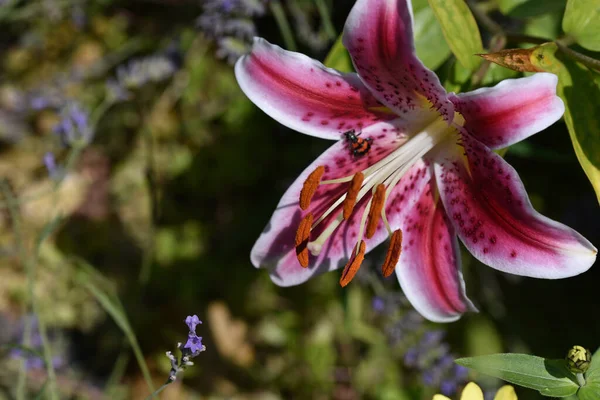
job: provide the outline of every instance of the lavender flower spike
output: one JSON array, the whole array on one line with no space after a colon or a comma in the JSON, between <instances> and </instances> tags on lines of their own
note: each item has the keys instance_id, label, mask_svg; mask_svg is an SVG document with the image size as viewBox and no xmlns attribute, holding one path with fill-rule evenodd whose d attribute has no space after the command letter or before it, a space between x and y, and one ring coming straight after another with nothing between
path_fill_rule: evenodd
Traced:
<instances>
[{"instance_id":1,"label":"lavender flower spike","mask_svg":"<svg viewBox=\"0 0 600 400\"><path fill-rule=\"evenodd\" d=\"M197 336L196 331L197 325L202 324L197 315L187 316L185 322L188 326L189 330L187 342L183 346L182 343L178 343L177 347L181 352L181 356L178 360L171 351L167 351L166 354L171 363L171 368L166 385L176 380L178 374L183 371L188 367L193 365L191 359L197 356L202 352L206 350L206 348L202 343L202 337Z\"/></svg>"}]
</instances>

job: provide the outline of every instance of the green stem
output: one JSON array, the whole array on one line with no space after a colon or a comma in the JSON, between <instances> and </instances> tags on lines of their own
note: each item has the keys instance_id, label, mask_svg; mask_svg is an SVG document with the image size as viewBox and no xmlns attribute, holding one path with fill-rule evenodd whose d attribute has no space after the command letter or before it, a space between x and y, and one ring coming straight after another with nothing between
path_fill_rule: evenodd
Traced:
<instances>
[{"instance_id":1,"label":"green stem","mask_svg":"<svg viewBox=\"0 0 600 400\"><path fill-rule=\"evenodd\" d=\"M580 387L582 387L586 385L586 382L583 373L575 373L577 380Z\"/></svg>"},{"instance_id":2,"label":"green stem","mask_svg":"<svg viewBox=\"0 0 600 400\"><path fill-rule=\"evenodd\" d=\"M13 226L14 235L21 261L26 271L27 286L25 304L25 308L23 346L29 347L31 338L32 327L31 326L31 320L27 315L28 308L31 308L33 314L37 317L38 323L38 328L42 344L44 360L48 376L48 387L51 400L59 400L56 382L56 376L52 362L52 356L46 330L45 322L40 314L34 292L37 261L35 255L29 255L24 245L24 241L20 218L16 200L6 179L0 182L0 190L7 203ZM26 399L26 359L22 357L21 361L17 383L17 391L16 395L17 399Z\"/></svg>"},{"instance_id":3,"label":"green stem","mask_svg":"<svg viewBox=\"0 0 600 400\"><path fill-rule=\"evenodd\" d=\"M325 32L330 40L336 40L337 34L330 17L329 10L324 0L315 0L316 5L322 21Z\"/></svg>"},{"instance_id":4,"label":"green stem","mask_svg":"<svg viewBox=\"0 0 600 400\"><path fill-rule=\"evenodd\" d=\"M563 44L561 40L557 40L555 41L560 51L570 58L590 68L600 72L600 61L580 53L569 48Z\"/></svg>"},{"instance_id":5,"label":"green stem","mask_svg":"<svg viewBox=\"0 0 600 400\"><path fill-rule=\"evenodd\" d=\"M294 38L290 25L285 14L285 12L281 4L278 0L272 0L270 3L270 7L277 24L282 35L285 43L288 50L292 51L296 51L297 47Z\"/></svg>"},{"instance_id":6,"label":"green stem","mask_svg":"<svg viewBox=\"0 0 600 400\"><path fill-rule=\"evenodd\" d=\"M158 389L148 396L145 400L149 400L151 399L163 391L171 382L167 382Z\"/></svg>"}]
</instances>

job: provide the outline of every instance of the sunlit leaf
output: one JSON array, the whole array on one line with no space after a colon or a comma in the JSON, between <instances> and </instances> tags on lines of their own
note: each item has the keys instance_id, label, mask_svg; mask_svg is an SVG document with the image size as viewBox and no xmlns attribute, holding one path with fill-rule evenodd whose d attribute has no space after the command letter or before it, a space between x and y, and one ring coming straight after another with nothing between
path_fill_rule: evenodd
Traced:
<instances>
[{"instance_id":1,"label":"sunlit leaf","mask_svg":"<svg viewBox=\"0 0 600 400\"><path fill-rule=\"evenodd\" d=\"M514 384L537 390L545 396L560 397L565 397L576 393L579 387L574 381L575 377L567 370L563 360L548 360L535 356L523 354L494 354L490 355L468 358L457 359L455 363L504 380Z\"/></svg>"},{"instance_id":2,"label":"sunlit leaf","mask_svg":"<svg viewBox=\"0 0 600 400\"><path fill-rule=\"evenodd\" d=\"M444 38L442 30L432 10L428 5L428 0L412 0L414 19L413 31L417 56L427 67L433 70L437 69L450 55L451 51Z\"/></svg>"},{"instance_id":3,"label":"sunlit leaf","mask_svg":"<svg viewBox=\"0 0 600 400\"><path fill-rule=\"evenodd\" d=\"M596 51L600 51L600 1L596 0L568 0L567 5L562 24L563 30L571 36L575 38L578 44L589 50Z\"/></svg>"},{"instance_id":4,"label":"sunlit leaf","mask_svg":"<svg viewBox=\"0 0 600 400\"><path fill-rule=\"evenodd\" d=\"M593 187L600 202L600 134L600 105L598 101L600 97L600 87L595 83L593 74L584 67L573 61L557 54L557 46L551 42L538 47L533 54L532 62L544 70L554 73L559 76L558 93L565 103L566 108L564 117L578 159Z\"/></svg>"},{"instance_id":5,"label":"sunlit leaf","mask_svg":"<svg viewBox=\"0 0 600 400\"><path fill-rule=\"evenodd\" d=\"M461 64L466 68L472 71L477 68L481 61L476 55L483 52L483 46L479 30L476 22L469 8L464 0L428 0L441 27L444 36L450 48Z\"/></svg>"},{"instance_id":6,"label":"sunlit leaf","mask_svg":"<svg viewBox=\"0 0 600 400\"><path fill-rule=\"evenodd\" d=\"M332 47L326 58L325 57L324 65L342 72L352 72L353 68L351 59L347 50L342 43L342 35L340 35Z\"/></svg>"}]
</instances>

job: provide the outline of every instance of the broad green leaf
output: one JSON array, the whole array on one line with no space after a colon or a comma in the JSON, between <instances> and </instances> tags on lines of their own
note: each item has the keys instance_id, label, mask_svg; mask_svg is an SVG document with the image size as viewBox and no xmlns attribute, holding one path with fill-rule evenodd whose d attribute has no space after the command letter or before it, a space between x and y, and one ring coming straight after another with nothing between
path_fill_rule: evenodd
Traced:
<instances>
[{"instance_id":1,"label":"broad green leaf","mask_svg":"<svg viewBox=\"0 0 600 400\"><path fill-rule=\"evenodd\" d=\"M562 13L558 12L549 13L527 19L525 23L524 34L537 37L552 39L556 38L561 33L561 27Z\"/></svg>"},{"instance_id":2,"label":"broad green leaf","mask_svg":"<svg viewBox=\"0 0 600 400\"><path fill-rule=\"evenodd\" d=\"M443 36L442 29L434 15L433 11L428 5L427 0L412 0L414 18L413 29L414 38L417 56L423 63L427 67L432 70L436 69L450 56L451 51Z\"/></svg>"},{"instance_id":3,"label":"broad green leaf","mask_svg":"<svg viewBox=\"0 0 600 400\"><path fill-rule=\"evenodd\" d=\"M437 19L440 23L443 34L450 48L455 56L464 67L472 71L476 69L482 60L475 55L483 52L483 46L479 30L476 22L469 8L464 0L429 0L429 3L433 10Z\"/></svg>"},{"instance_id":4,"label":"broad green leaf","mask_svg":"<svg viewBox=\"0 0 600 400\"><path fill-rule=\"evenodd\" d=\"M597 134L600 130L600 88L594 81L594 75L584 67L575 62L560 55L556 45L551 43L539 46L532 55L532 62L544 70L554 73L559 76L558 93L565 103L565 112L564 117L573 145L576 155L580 163L592 185L600 203L600 135Z\"/></svg>"},{"instance_id":5,"label":"broad green leaf","mask_svg":"<svg viewBox=\"0 0 600 400\"><path fill-rule=\"evenodd\" d=\"M600 385L600 347L592 356L592 360L588 369L585 374L586 381L589 383L595 383Z\"/></svg>"},{"instance_id":6,"label":"broad green leaf","mask_svg":"<svg viewBox=\"0 0 600 400\"><path fill-rule=\"evenodd\" d=\"M588 50L596 51L600 51L600 0L568 0L566 10L563 19L562 26L564 31L576 39L577 43Z\"/></svg>"},{"instance_id":7,"label":"broad green leaf","mask_svg":"<svg viewBox=\"0 0 600 400\"><path fill-rule=\"evenodd\" d=\"M342 72L352 72L353 70L352 62L349 54L347 50L342 43L342 35L340 35L332 47L326 58L325 57L324 65Z\"/></svg>"},{"instance_id":8,"label":"broad green leaf","mask_svg":"<svg viewBox=\"0 0 600 400\"><path fill-rule=\"evenodd\" d=\"M501 12L506 15L514 17L526 18L550 13L564 8L565 0L559 0L499 0L498 4Z\"/></svg>"},{"instance_id":9,"label":"broad green leaf","mask_svg":"<svg viewBox=\"0 0 600 400\"><path fill-rule=\"evenodd\" d=\"M577 394L579 400L596 400L600 399L600 383L594 382L588 382L585 386L581 387Z\"/></svg>"},{"instance_id":10,"label":"broad green leaf","mask_svg":"<svg viewBox=\"0 0 600 400\"><path fill-rule=\"evenodd\" d=\"M574 381L575 377L567 370L563 360L548 360L535 356L523 354L493 354L491 355L458 359L456 363L488 375L496 377L515 384L537 390L545 396L560 397L565 397L576 393L579 387Z\"/></svg>"}]
</instances>

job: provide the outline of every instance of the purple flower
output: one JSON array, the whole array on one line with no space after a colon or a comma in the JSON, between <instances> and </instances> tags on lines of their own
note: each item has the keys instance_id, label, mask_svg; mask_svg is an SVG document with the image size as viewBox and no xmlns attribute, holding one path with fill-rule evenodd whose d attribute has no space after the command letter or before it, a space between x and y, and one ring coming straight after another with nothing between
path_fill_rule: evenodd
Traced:
<instances>
[{"instance_id":1,"label":"purple flower","mask_svg":"<svg viewBox=\"0 0 600 400\"><path fill-rule=\"evenodd\" d=\"M196 333L196 326L202 323L196 315L186 317L185 322L188 325L189 329L188 339L183 348L188 350L192 357L194 357L204 350L206 348L202 344L202 337L198 337Z\"/></svg>"},{"instance_id":2,"label":"purple flower","mask_svg":"<svg viewBox=\"0 0 600 400\"><path fill-rule=\"evenodd\" d=\"M185 322L188 326L191 333L192 332L195 334L197 324L202 324L197 315L192 315L194 316L190 316L186 317Z\"/></svg>"},{"instance_id":3,"label":"purple flower","mask_svg":"<svg viewBox=\"0 0 600 400\"><path fill-rule=\"evenodd\" d=\"M188 336L188 340L184 346L184 349L189 349L192 354L196 354L201 352L204 347L201 342L202 338L203 337L199 337L194 333L195 334L190 333Z\"/></svg>"}]
</instances>

